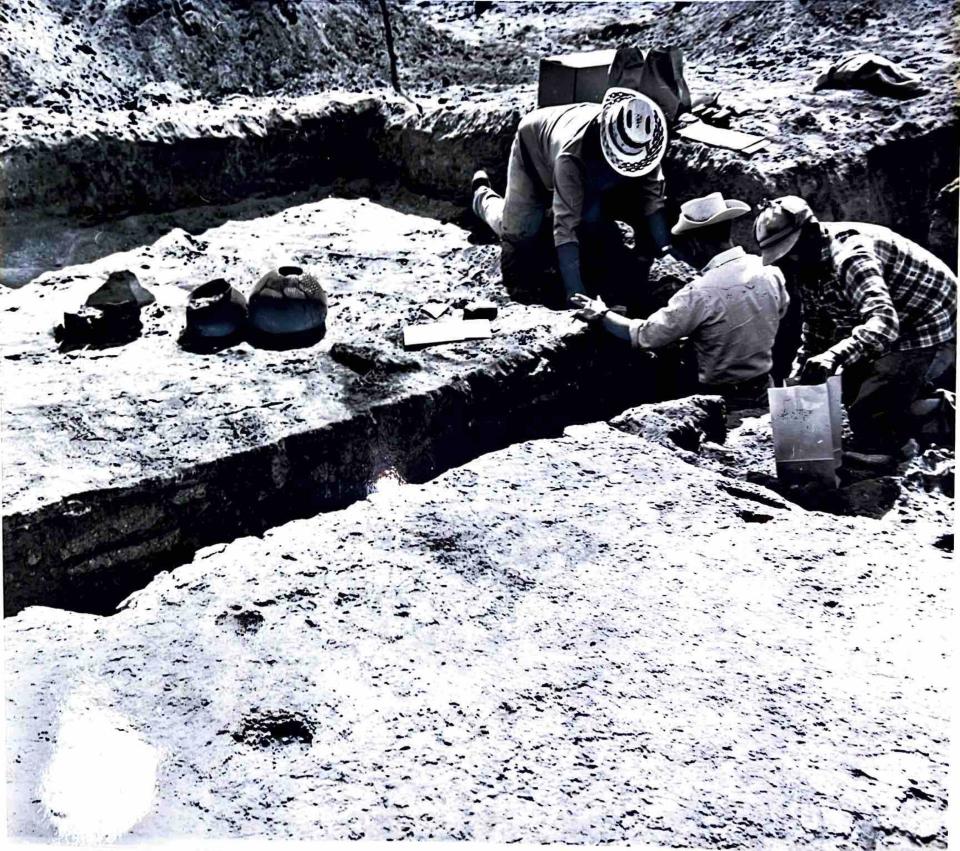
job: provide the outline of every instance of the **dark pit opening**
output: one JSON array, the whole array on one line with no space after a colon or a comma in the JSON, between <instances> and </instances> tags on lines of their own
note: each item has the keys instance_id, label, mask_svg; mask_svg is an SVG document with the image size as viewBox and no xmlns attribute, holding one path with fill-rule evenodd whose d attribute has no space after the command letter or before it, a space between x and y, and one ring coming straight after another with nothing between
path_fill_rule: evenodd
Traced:
<instances>
[{"instance_id":1,"label":"dark pit opening","mask_svg":"<svg viewBox=\"0 0 960 851\"><path fill-rule=\"evenodd\" d=\"M313 723L298 714L279 711L251 715L245 719L240 729L231 733L231 737L238 743L261 749L294 744L311 744L314 736Z\"/></svg>"},{"instance_id":2,"label":"dark pit opening","mask_svg":"<svg viewBox=\"0 0 960 851\"><path fill-rule=\"evenodd\" d=\"M744 509L737 512L741 519L750 523L765 523L774 519L773 515L756 512Z\"/></svg>"},{"instance_id":3,"label":"dark pit opening","mask_svg":"<svg viewBox=\"0 0 960 851\"><path fill-rule=\"evenodd\" d=\"M303 268L296 266L281 266L278 270L279 274L284 277L293 276L299 276L303 274Z\"/></svg>"}]
</instances>

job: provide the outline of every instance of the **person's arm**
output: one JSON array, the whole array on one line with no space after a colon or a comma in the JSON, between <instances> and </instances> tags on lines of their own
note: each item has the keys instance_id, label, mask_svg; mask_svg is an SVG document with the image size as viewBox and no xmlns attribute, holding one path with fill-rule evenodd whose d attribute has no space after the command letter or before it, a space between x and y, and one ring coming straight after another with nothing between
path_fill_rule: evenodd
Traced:
<instances>
[{"instance_id":1,"label":"person's arm","mask_svg":"<svg viewBox=\"0 0 960 851\"><path fill-rule=\"evenodd\" d=\"M587 322L602 321L603 327L615 336L628 341L635 347L650 349L659 348L690 334L705 320L705 309L693 290L688 286L676 293L664 308L660 309L646 319L628 319L609 310L601 299L590 299L583 295L574 297L571 302L580 309L577 316Z\"/></svg>"},{"instance_id":2,"label":"person's arm","mask_svg":"<svg viewBox=\"0 0 960 851\"><path fill-rule=\"evenodd\" d=\"M648 242L638 231L641 227L651 236L649 241L655 247L657 256L662 256L668 252L671 247L671 234L665 212L665 183L661 168L639 178L629 178L624 186L618 189L618 203L622 210L624 219L634 230L636 235L635 242L637 251L642 250L640 246L649 246Z\"/></svg>"},{"instance_id":3,"label":"person's arm","mask_svg":"<svg viewBox=\"0 0 960 851\"><path fill-rule=\"evenodd\" d=\"M657 250L657 256L661 257L670 251L671 247L670 233L665 213L662 208L645 216L646 223L653 242Z\"/></svg>"},{"instance_id":4,"label":"person's arm","mask_svg":"<svg viewBox=\"0 0 960 851\"><path fill-rule=\"evenodd\" d=\"M638 189L641 197L641 208L648 231L660 257L671 248L671 236L665 212L665 181L662 170L659 166L655 171L636 179L639 183Z\"/></svg>"},{"instance_id":5,"label":"person's arm","mask_svg":"<svg viewBox=\"0 0 960 851\"><path fill-rule=\"evenodd\" d=\"M870 242L866 240L857 240L855 244L847 244L837 263L837 274L842 289L862 320L851 332L848 337L838 342L828 349L838 367L852 363L865 357L875 358L884 354L899 337L899 318L883 275L881 264Z\"/></svg>"},{"instance_id":6,"label":"person's arm","mask_svg":"<svg viewBox=\"0 0 960 851\"><path fill-rule=\"evenodd\" d=\"M554 167L554 187L552 208L554 240L557 252L559 270L567 296L585 292L581 276L579 242L577 232L581 219L584 195L584 175L582 163L571 155L561 153Z\"/></svg>"},{"instance_id":7,"label":"person's arm","mask_svg":"<svg viewBox=\"0 0 960 851\"><path fill-rule=\"evenodd\" d=\"M688 285L677 292L664 307L644 319L631 321L630 336L631 344L635 347L650 349L660 348L691 334L702 324L705 318L705 307L692 286Z\"/></svg>"},{"instance_id":8,"label":"person's arm","mask_svg":"<svg viewBox=\"0 0 960 851\"><path fill-rule=\"evenodd\" d=\"M585 289L582 282L580 267L580 248L578 242L568 242L557 247L558 266L566 295L569 300L574 294L585 294Z\"/></svg>"},{"instance_id":9,"label":"person's arm","mask_svg":"<svg viewBox=\"0 0 960 851\"><path fill-rule=\"evenodd\" d=\"M603 314L602 321L603 327L614 336L627 342L631 342L631 334L632 320L618 313L608 310Z\"/></svg>"}]
</instances>

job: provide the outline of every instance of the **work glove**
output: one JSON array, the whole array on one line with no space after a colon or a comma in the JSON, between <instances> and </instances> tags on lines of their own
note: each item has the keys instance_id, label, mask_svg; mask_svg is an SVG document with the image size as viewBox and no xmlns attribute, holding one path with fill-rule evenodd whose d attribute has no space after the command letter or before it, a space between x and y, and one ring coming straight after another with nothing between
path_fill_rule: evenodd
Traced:
<instances>
[{"instance_id":1,"label":"work glove","mask_svg":"<svg viewBox=\"0 0 960 851\"><path fill-rule=\"evenodd\" d=\"M588 323L599 321L608 310L607 307L601 298L592 299L585 295L577 293L570 296L569 301L572 306L578 309L574 317Z\"/></svg>"},{"instance_id":2,"label":"work glove","mask_svg":"<svg viewBox=\"0 0 960 851\"><path fill-rule=\"evenodd\" d=\"M839 358L832 352L828 351L807 359L800 370L799 383L807 385L811 385L824 383L828 377L834 374L840 365Z\"/></svg>"}]
</instances>

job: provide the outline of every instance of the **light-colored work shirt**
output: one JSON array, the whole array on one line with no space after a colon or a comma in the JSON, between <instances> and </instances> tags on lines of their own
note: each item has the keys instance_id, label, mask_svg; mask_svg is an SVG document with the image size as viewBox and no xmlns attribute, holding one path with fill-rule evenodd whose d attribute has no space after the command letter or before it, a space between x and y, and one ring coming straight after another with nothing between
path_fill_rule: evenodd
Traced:
<instances>
[{"instance_id":1,"label":"light-colored work shirt","mask_svg":"<svg viewBox=\"0 0 960 851\"><path fill-rule=\"evenodd\" d=\"M715 256L703 270L702 275L678 291L663 308L644 320L634 320L629 330L633 346L655 349L685 337L691 337L697 356L700 383L713 385L737 383L766 374L772 368L772 349L780 321L790 304L783 275L776 266L763 266L760 257L746 253L742 247L736 246Z\"/></svg>"},{"instance_id":2,"label":"light-colored work shirt","mask_svg":"<svg viewBox=\"0 0 960 851\"><path fill-rule=\"evenodd\" d=\"M554 242L556 246L578 242L577 231L585 209L594 205L598 196L627 183L632 197L636 197L637 211L645 216L663 208L664 180L660 167L641 177L626 177L612 171L597 147L597 156L585 156L584 142L592 123L600 114L602 105L594 103L579 103L537 109L525 116L518 129L520 140L541 184L552 196Z\"/></svg>"}]
</instances>

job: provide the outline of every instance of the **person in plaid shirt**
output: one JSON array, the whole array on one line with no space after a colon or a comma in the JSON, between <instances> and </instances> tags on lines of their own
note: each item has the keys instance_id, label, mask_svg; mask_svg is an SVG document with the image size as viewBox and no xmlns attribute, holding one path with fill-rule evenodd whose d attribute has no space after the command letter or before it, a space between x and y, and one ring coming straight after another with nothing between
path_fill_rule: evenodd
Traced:
<instances>
[{"instance_id":1,"label":"person in plaid shirt","mask_svg":"<svg viewBox=\"0 0 960 851\"><path fill-rule=\"evenodd\" d=\"M882 226L848 222L819 222L805 201L794 195L777 199L760 213L754 227L765 265L775 263L796 281L803 315L802 337L792 377L806 383L819 383L842 368L845 401L857 451L893 455L909 438L911 402L951 367L955 358L957 278L945 264L920 246Z\"/></svg>"}]
</instances>

